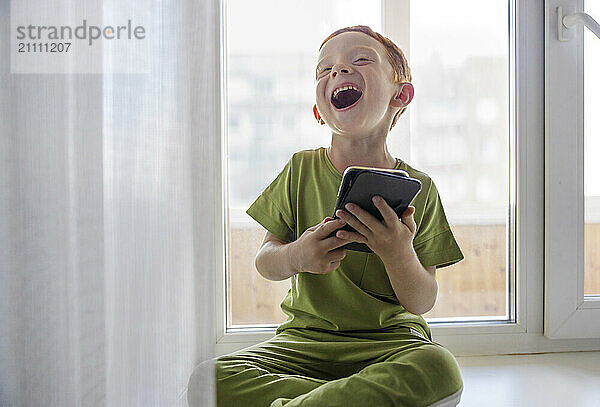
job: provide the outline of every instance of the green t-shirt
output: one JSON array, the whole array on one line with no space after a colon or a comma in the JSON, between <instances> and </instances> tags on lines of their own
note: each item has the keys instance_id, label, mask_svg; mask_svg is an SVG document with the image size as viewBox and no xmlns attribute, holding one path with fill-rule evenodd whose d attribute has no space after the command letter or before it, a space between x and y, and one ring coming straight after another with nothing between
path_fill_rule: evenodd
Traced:
<instances>
[{"instance_id":1,"label":"green t-shirt","mask_svg":"<svg viewBox=\"0 0 600 407\"><path fill-rule=\"evenodd\" d=\"M410 313L398 302L381 259L376 254L349 250L337 269L327 274L299 273L291 277L291 287L281 304L281 308L288 315L289 319L278 327L277 334L288 328L312 328L333 331L370 331L393 330L397 327L420 327L431 337L429 327L421 316ZM283 241L292 242L299 238L307 228L319 223L327 216L332 216L342 176L329 160L324 147L313 150L306 150L295 153L277 177L263 192L248 209L247 213L269 231ZM411 204L415 209L414 217L417 227L413 242L413 246L421 263L425 266L446 267L464 258L448 224L436 186L428 175L412 168L399 159L396 168L406 170L411 177L421 180L422 188Z\"/></svg>"}]
</instances>

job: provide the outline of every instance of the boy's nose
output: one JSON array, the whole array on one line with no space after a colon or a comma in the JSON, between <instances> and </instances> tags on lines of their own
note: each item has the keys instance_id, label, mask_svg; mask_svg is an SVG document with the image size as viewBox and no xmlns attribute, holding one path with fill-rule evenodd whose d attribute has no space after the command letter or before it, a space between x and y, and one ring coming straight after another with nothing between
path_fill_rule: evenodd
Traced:
<instances>
[{"instance_id":1,"label":"boy's nose","mask_svg":"<svg viewBox=\"0 0 600 407\"><path fill-rule=\"evenodd\" d=\"M333 75L334 79L338 72L349 73L349 70L347 68L335 67L332 70L332 77Z\"/></svg>"}]
</instances>

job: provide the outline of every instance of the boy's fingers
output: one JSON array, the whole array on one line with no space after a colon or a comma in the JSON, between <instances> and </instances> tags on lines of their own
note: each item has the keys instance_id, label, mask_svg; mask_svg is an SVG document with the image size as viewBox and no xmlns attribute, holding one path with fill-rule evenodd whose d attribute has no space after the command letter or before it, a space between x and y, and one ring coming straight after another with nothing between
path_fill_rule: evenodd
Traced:
<instances>
[{"instance_id":1,"label":"boy's fingers","mask_svg":"<svg viewBox=\"0 0 600 407\"><path fill-rule=\"evenodd\" d=\"M414 233L416 229L416 223L414 220L413 216L415 211L415 207L411 206L409 206L404 212L401 217L402 222L408 226L410 230Z\"/></svg>"},{"instance_id":2,"label":"boy's fingers","mask_svg":"<svg viewBox=\"0 0 600 407\"><path fill-rule=\"evenodd\" d=\"M330 262L338 262L342 260L345 257L346 253L345 249L339 248L338 249L330 251L327 255L327 260Z\"/></svg>"},{"instance_id":3,"label":"boy's fingers","mask_svg":"<svg viewBox=\"0 0 600 407\"><path fill-rule=\"evenodd\" d=\"M365 236L370 235L372 231L367 224L361 221L358 217L347 210L341 211L343 210L338 210L338 216L342 217L346 220L349 225L359 233ZM366 213L370 216L372 215Z\"/></svg>"},{"instance_id":4,"label":"boy's fingers","mask_svg":"<svg viewBox=\"0 0 600 407\"><path fill-rule=\"evenodd\" d=\"M407 218L413 216L415 211L415 207L411 206L408 206L406 210L402 213L401 218Z\"/></svg>"},{"instance_id":5,"label":"boy's fingers","mask_svg":"<svg viewBox=\"0 0 600 407\"><path fill-rule=\"evenodd\" d=\"M398 216L395 211L391 208L383 198L379 196L374 196L372 200L374 204L377 208L381 214L386 224L392 224L398 221Z\"/></svg>"},{"instance_id":6,"label":"boy's fingers","mask_svg":"<svg viewBox=\"0 0 600 407\"><path fill-rule=\"evenodd\" d=\"M325 217L320 223L312 226L306 229L309 231L315 231L318 227L333 219L330 217Z\"/></svg>"},{"instance_id":7,"label":"boy's fingers","mask_svg":"<svg viewBox=\"0 0 600 407\"><path fill-rule=\"evenodd\" d=\"M324 223L319 226L315 232L318 233L318 237L322 239L326 238L333 232L337 229L344 226L345 222L340 219L335 219L337 220L331 220Z\"/></svg>"},{"instance_id":8,"label":"boy's fingers","mask_svg":"<svg viewBox=\"0 0 600 407\"><path fill-rule=\"evenodd\" d=\"M345 210L355 217L364 227L361 230L360 226L356 226L349 220L350 225L360 233L364 235L368 235L368 232L379 233L384 226L381 222L367 211L355 204L349 202L346 206Z\"/></svg>"},{"instance_id":9,"label":"boy's fingers","mask_svg":"<svg viewBox=\"0 0 600 407\"><path fill-rule=\"evenodd\" d=\"M348 241L335 236L334 236L327 238L323 240L327 243L326 244L325 248L329 251L331 251L343 246L348 243Z\"/></svg>"},{"instance_id":10,"label":"boy's fingers","mask_svg":"<svg viewBox=\"0 0 600 407\"><path fill-rule=\"evenodd\" d=\"M360 234L360 233L343 230L344 231L340 231L336 232L336 237L339 238L346 243L353 242L367 243L367 239L364 235Z\"/></svg>"},{"instance_id":11,"label":"boy's fingers","mask_svg":"<svg viewBox=\"0 0 600 407\"><path fill-rule=\"evenodd\" d=\"M413 206L408 206L406 210L403 212L402 217L409 216L413 215L415 211L415 207Z\"/></svg>"}]
</instances>

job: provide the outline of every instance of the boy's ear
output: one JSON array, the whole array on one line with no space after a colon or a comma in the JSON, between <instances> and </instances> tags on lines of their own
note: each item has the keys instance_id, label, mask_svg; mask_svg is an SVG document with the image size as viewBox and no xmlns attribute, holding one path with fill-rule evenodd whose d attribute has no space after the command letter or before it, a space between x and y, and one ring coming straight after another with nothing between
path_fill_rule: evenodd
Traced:
<instances>
[{"instance_id":1,"label":"boy's ear","mask_svg":"<svg viewBox=\"0 0 600 407\"><path fill-rule=\"evenodd\" d=\"M404 82L399 84L398 88L394 97L390 103L394 107L404 107L408 105L411 101L414 95L414 88L410 82Z\"/></svg>"}]
</instances>

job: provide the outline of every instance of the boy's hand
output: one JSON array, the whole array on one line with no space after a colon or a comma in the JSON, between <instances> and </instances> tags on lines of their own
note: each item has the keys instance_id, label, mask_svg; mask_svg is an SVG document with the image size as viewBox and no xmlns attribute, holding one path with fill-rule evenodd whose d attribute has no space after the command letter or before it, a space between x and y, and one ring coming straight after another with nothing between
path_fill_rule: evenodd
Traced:
<instances>
[{"instance_id":1,"label":"boy's hand","mask_svg":"<svg viewBox=\"0 0 600 407\"><path fill-rule=\"evenodd\" d=\"M412 244L416 228L416 224L413 217L416 208L410 206L405 210L400 219L391 207L380 196L375 196L372 201L384 218L380 221L365 210L352 203L346 205L346 210L338 210L335 214L353 227L357 232L339 231L335 235L347 242L354 241L364 243L372 249L382 260L387 265L392 265L416 255Z\"/></svg>"},{"instance_id":2,"label":"boy's hand","mask_svg":"<svg viewBox=\"0 0 600 407\"><path fill-rule=\"evenodd\" d=\"M290 257L289 261L293 268L299 272L308 272L318 274L325 274L334 270L339 266L341 261L345 256L345 249L339 248L347 243L347 241L334 236L327 238L332 233L345 225L345 221L338 219L334 220L327 216L322 222L309 228L295 241L290 244L289 252Z\"/></svg>"}]
</instances>

